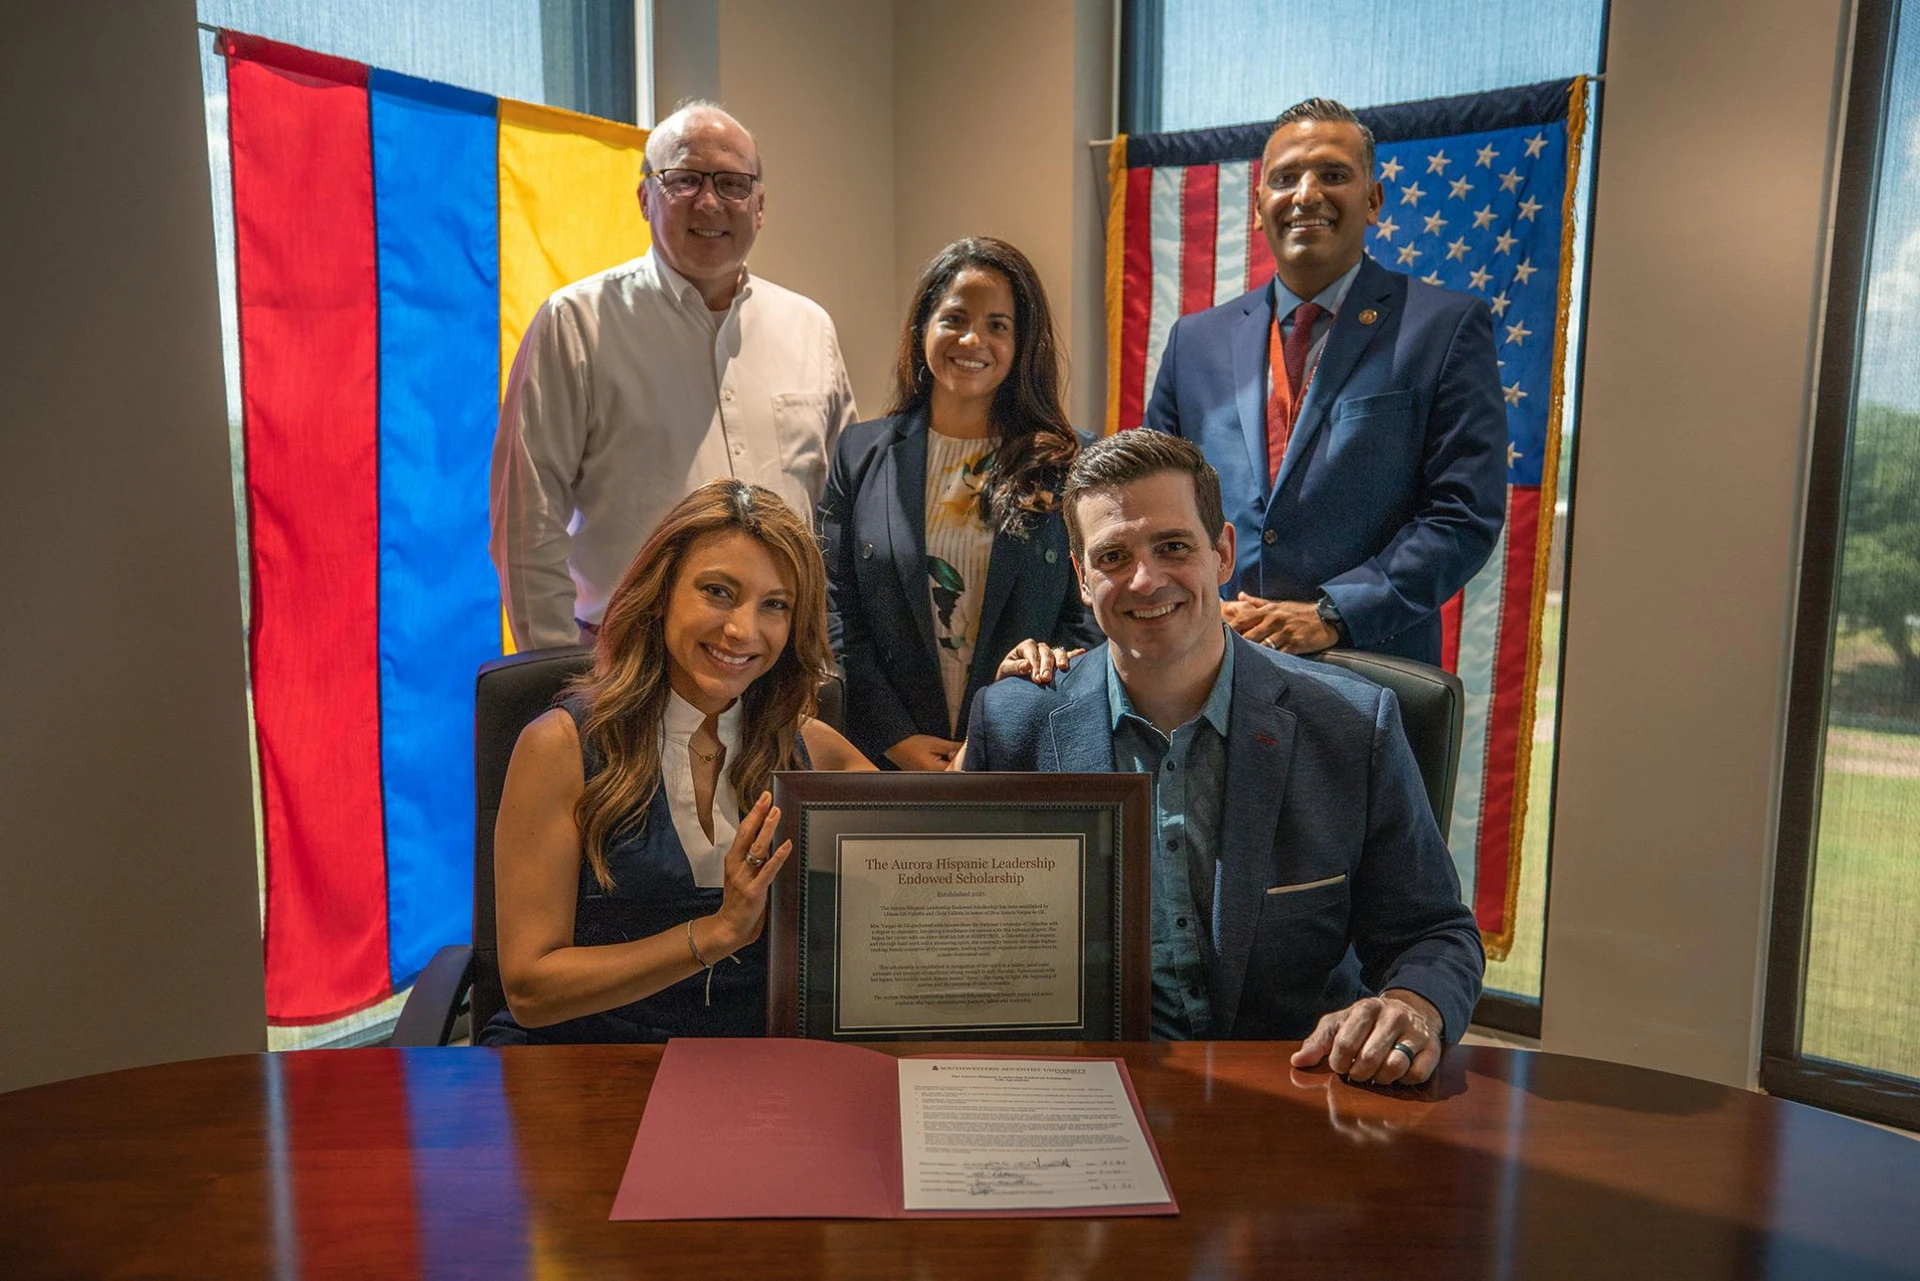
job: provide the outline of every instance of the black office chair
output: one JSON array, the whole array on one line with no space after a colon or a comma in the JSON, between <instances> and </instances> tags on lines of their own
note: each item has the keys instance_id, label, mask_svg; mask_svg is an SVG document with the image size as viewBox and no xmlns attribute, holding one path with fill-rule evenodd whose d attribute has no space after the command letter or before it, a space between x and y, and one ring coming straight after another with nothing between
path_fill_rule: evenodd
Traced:
<instances>
[{"instance_id":1,"label":"black office chair","mask_svg":"<svg viewBox=\"0 0 1920 1281\"><path fill-rule=\"evenodd\" d=\"M1448 837L1463 736L1465 707L1464 688L1459 678L1444 669L1411 659L1347 649L1332 649L1313 656L1393 690L1398 698L1404 729L1424 782L1432 809L1443 838Z\"/></svg>"},{"instance_id":2,"label":"black office chair","mask_svg":"<svg viewBox=\"0 0 1920 1281\"><path fill-rule=\"evenodd\" d=\"M560 647L519 653L483 664L476 677L474 767L476 809L472 944L443 946L420 974L397 1022L390 1044L397 1046L445 1045L454 1037L463 1015L473 1035L506 1006L498 966L495 918L493 846L495 825L509 761L521 730L550 707L568 680L591 667L589 647ZM837 675L821 685L816 717L837 729L844 727L844 686Z\"/></svg>"}]
</instances>

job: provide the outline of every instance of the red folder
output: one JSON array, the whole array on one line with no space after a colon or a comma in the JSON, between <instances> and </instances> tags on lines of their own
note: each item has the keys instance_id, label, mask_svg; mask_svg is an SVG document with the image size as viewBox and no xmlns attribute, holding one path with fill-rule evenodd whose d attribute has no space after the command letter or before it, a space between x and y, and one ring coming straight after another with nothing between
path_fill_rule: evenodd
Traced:
<instances>
[{"instance_id":1,"label":"red folder","mask_svg":"<svg viewBox=\"0 0 1920 1281\"><path fill-rule=\"evenodd\" d=\"M813 1040L767 1039L674 1039L664 1052L610 1217L614 1220L681 1220L779 1218L901 1219L918 1218L1098 1217L1178 1214L1178 1208L1123 1060L1114 1061L1170 1198L1164 1203L1076 1208L961 1210L906 1210L904 1202L896 1057L853 1045ZM1021 1061L1021 1056L943 1056Z\"/></svg>"}]
</instances>

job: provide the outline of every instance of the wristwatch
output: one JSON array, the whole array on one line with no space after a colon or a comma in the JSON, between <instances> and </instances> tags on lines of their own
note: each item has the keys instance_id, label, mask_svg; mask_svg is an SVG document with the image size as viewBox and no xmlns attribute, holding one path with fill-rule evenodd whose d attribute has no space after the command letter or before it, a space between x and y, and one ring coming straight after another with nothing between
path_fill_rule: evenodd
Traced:
<instances>
[{"instance_id":1,"label":"wristwatch","mask_svg":"<svg viewBox=\"0 0 1920 1281\"><path fill-rule=\"evenodd\" d=\"M1342 617L1337 606L1330 596L1322 592L1316 603L1316 613L1321 620L1336 631L1343 639L1346 635Z\"/></svg>"}]
</instances>

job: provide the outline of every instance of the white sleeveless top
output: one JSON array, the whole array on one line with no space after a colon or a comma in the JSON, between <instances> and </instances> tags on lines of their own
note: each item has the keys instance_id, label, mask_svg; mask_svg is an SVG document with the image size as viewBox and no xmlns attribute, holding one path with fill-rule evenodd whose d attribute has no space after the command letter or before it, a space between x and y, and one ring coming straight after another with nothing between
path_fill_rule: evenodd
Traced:
<instances>
[{"instance_id":1,"label":"white sleeveless top","mask_svg":"<svg viewBox=\"0 0 1920 1281\"><path fill-rule=\"evenodd\" d=\"M689 740L705 720L705 715L671 690L662 725L660 775L677 835L685 851L696 887L717 888L724 885L724 861L738 828L741 806L728 773L740 754L741 700L737 699L717 719L718 740L726 748L713 792L711 814L714 837L709 841L702 827L696 805Z\"/></svg>"}]
</instances>

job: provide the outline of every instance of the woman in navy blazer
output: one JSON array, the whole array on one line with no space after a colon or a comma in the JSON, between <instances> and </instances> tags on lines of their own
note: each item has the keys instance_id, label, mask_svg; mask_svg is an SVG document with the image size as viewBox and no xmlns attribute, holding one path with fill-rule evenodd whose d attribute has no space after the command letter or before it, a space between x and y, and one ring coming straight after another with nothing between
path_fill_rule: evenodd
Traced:
<instances>
[{"instance_id":1,"label":"woman in navy blazer","mask_svg":"<svg viewBox=\"0 0 1920 1281\"><path fill-rule=\"evenodd\" d=\"M982 237L956 240L927 263L916 286L896 359L894 393L887 417L855 425L841 433L819 513L829 579L829 634L846 676L847 735L867 757L906 769L945 769L956 751L974 693L998 676L1019 673L1043 679L1069 652L1099 642L1073 573L1058 495L1080 444L1061 407L1057 337L1044 289L1027 257L1003 241Z\"/></svg>"}]
</instances>

